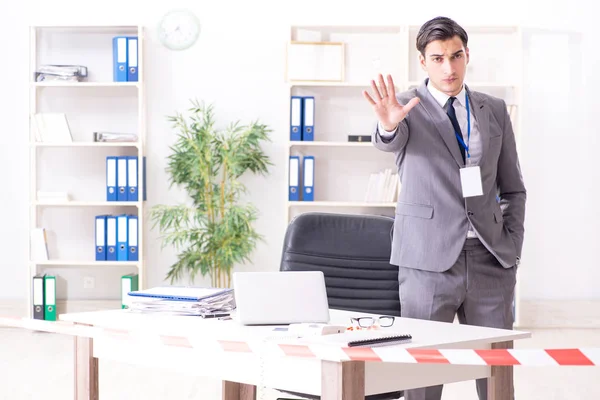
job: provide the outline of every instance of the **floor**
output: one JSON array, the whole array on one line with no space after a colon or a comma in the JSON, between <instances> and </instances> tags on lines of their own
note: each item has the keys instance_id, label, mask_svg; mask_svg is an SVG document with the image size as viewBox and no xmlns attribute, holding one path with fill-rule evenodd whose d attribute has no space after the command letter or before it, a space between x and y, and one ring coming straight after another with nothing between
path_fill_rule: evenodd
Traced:
<instances>
[{"instance_id":1,"label":"floor","mask_svg":"<svg viewBox=\"0 0 600 400\"><path fill-rule=\"evenodd\" d=\"M73 348L73 338L57 334L34 332L11 328L0 328L0 400L23 400L27 399L62 400L73 398L73 370L72 366ZM100 398L114 400L137 399L150 400L219 399L221 391L220 382L175 374L167 370L138 368L123 364L100 360ZM515 371L516 400L588 400L600 399L600 367L517 367ZM519 342L519 348L600 347L600 330L590 329L569 329L531 330L534 338ZM443 400L476 400L474 382L463 382L445 386ZM276 392L259 390L258 400L275 400Z\"/></svg>"}]
</instances>

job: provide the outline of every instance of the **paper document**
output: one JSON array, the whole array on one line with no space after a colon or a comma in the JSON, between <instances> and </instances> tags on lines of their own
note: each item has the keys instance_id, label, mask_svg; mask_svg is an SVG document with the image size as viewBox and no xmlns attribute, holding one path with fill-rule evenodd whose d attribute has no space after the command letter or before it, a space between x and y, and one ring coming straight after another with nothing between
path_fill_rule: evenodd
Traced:
<instances>
[{"instance_id":1,"label":"paper document","mask_svg":"<svg viewBox=\"0 0 600 400\"><path fill-rule=\"evenodd\" d=\"M197 301L233 291L232 289L214 288L188 287L167 286L162 287L156 287L140 291L133 291L128 294L132 296L144 297L163 298L163 299Z\"/></svg>"},{"instance_id":2,"label":"paper document","mask_svg":"<svg viewBox=\"0 0 600 400\"><path fill-rule=\"evenodd\" d=\"M173 315L189 315L204 316L216 314L231 313L236 307L233 289L213 288L185 287L166 287L157 287L140 291L133 291L128 293L130 308L132 311L136 311L158 313L165 313Z\"/></svg>"}]
</instances>

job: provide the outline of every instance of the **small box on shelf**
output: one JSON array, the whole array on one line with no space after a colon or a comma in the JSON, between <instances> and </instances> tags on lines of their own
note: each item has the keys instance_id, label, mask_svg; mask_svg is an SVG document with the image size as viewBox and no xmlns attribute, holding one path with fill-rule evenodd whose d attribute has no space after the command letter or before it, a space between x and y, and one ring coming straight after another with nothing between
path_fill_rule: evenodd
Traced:
<instances>
[{"instance_id":1,"label":"small box on shelf","mask_svg":"<svg viewBox=\"0 0 600 400\"><path fill-rule=\"evenodd\" d=\"M371 135L348 135L348 141L351 142L371 142Z\"/></svg>"}]
</instances>

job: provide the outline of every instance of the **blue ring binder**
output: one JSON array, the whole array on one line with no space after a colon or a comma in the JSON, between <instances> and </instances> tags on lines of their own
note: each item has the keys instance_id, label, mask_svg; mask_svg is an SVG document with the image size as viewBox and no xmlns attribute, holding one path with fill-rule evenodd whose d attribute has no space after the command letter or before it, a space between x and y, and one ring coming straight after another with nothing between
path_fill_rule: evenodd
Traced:
<instances>
[{"instance_id":1,"label":"blue ring binder","mask_svg":"<svg viewBox=\"0 0 600 400\"><path fill-rule=\"evenodd\" d=\"M128 295L133 296L140 297L144 297L165 299L177 301L198 301L220 296L224 294L229 293L233 291L233 289L219 289L214 293L210 294L200 297L196 296L174 295L156 293L140 292L129 292ZM177 289L177 287L170 287L169 289Z\"/></svg>"}]
</instances>

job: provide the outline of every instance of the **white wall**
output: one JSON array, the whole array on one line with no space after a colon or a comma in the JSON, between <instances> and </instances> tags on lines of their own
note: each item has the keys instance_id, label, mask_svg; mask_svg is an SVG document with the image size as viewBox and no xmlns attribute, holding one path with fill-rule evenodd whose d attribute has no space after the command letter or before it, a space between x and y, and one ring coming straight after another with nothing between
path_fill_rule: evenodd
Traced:
<instances>
[{"instance_id":1,"label":"white wall","mask_svg":"<svg viewBox=\"0 0 600 400\"><path fill-rule=\"evenodd\" d=\"M573 50L561 46L561 41L533 38L527 71L529 85L523 94L526 101L521 159L529 194L523 267L520 275L523 298L534 299L600 298L596 282L600 281L595 252L598 239L598 168L594 156L600 148L592 116L600 105L593 93L600 85L596 69L598 59L591 27L591 1L580 0L549 9L544 2L503 1L501 6L480 1L430 2L424 7L396 1L341 1L315 2L171 1L168 6L139 1L119 2L111 0L81 6L80 2L59 0L52 2L34 1L12 13L0 12L0 39L4 55L10 55L10 63L0 62L0 74L4 78L0 98L3 145L0 150L4 189L0 204L4 216L0 239L0 298L24 298L29 288L26 270L28 230L26 222L28 214L27 197L28 25L37 23L58 24L144 24L148 29L146 52L146 79L148 83L148 205L186 201L184 192L168 189L165 161L173 135L165 117L188 107L190 97L215 103L219 124L225 124L233 120L249 121L257 118L274 129L273 142L265 148L276 164L268 178L248 178L249 199L259 207L261 218L255 226L267 241L259 245L250 268L276 270L278 266L285 224L283 220L286 179L284 175L284 145L288 132L288 93L284 80L285 44L291 23L338 24L419 24L436 15L448 15L463 24L515 24L577 33L576 42L568 44ZM171 52L160 46L155 36L157 21L167 10L182 6L192 9L203 23L200 41L186 52ZM147 230L148 284L161 285L169 265L176 259L173 251L161 251L156 232ZM78 285L83 275L77 273L69 280L74 282L69 294L73 297L118 298L118 288L88 292ZM103 271L86 270L85 274L97 274L101 282ZM494 12L484 11L484 7L494 7Z\"/></svg>"}]
</instances>

